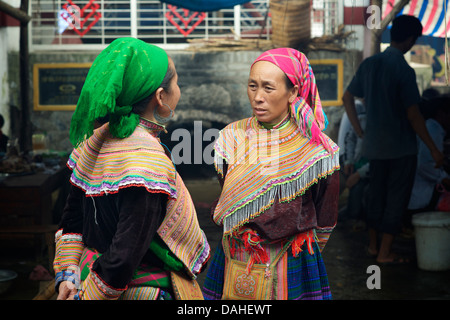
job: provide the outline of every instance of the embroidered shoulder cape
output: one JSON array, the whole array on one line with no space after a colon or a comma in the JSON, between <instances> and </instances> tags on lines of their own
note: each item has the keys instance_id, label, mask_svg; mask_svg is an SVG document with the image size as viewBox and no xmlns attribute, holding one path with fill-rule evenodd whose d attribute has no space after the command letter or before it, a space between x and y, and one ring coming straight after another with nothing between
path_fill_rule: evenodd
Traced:
<instances>
[{"instance_id":1,"label":"embroidered shoulder cape","mask_svg":"<svg viewBox=\"0 0 450 320\"><path fill-rule=\"evenodd\" d=\"M161 192L168 195L167 209L165 217L157 231L158 234L169 248L185 266L192 277L199 271L210 255L210 248L205 236L199 225L195 208L189 192L180 177L177 173L173 164L166 154L158 139L151 134L147 127L149 123L142 119L131 136L123 139L118 139L111 136L107 124L96 130L92 136L71 153L68 164L73 171L70 179L71 183L83 190L87 196L100 196L106 194L119 192L120 189L132 186L144 187L149 192Z\"/></svg>"},{"instance_id":2,"label":"embroidered shoulder cape","mask_svg":"<svg viewBox=\"0 0 450 320\"><path fill-rule=\"evenodd\" d=\"M87 196L98 196L110 193L116 193L121 188L132 186L143 186L150 192L164 192L171 198L177 198L176 179L176 172L173 164L168 158L158 140L142 127L138 126L134 133L126 139L113 138L109 132L109 123L94 131L94 134L79 147L73 151L69 158L68 165L73 171L70 179L71 183L83 189Z\"/></svg>"},{"instance_id":3,"label":"embroidered shoulder cape","mask_svg":"<svg viewBox=\"0 0 450 320\"><path fill-rule=\"evenodd\" d=\"M230 124L221 131L215 145L215 167L219 175L223 175L223 161L228 164L226 176L220 198L213 214L213 219L217 225L223 225L225 235L229 234L239 228L251 219L260 215L272 205L277 196L280 202L289 201L301 195L313 184L319 179L330 175L339 168L338 146L329 137L325 136L332 150L331 154L321 145L312 144L309 139L304 137L295 123L292 119L278 129L266 130L259 123L255 117L250 117Z\"/></svg>"}]
</instances>

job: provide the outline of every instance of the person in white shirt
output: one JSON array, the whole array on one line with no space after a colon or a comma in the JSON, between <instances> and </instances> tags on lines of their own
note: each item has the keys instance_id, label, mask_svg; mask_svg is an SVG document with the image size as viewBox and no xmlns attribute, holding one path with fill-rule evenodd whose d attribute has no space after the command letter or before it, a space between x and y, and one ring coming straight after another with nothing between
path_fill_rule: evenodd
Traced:
<instances>
[{"instance_id":1,"label":"person in white shirt","mask_svg":"<svg viewBox=\"0 0 450 320\"><path fill-rule=\"evenodd\" d=\"M441 185L450 191L450 177L444 166L437 168L429 150L421 139L418 140L418 159L416 173L412 192L408 206L408 210L414 213L434 210L439 197L439 193L436 189L437 185ZM447 133L450 133L450 96L441 96L431 100L431 117L426 120L426 126L434 142L442 153L444 150L444 143Z\"/></svg>"}]
</instances>

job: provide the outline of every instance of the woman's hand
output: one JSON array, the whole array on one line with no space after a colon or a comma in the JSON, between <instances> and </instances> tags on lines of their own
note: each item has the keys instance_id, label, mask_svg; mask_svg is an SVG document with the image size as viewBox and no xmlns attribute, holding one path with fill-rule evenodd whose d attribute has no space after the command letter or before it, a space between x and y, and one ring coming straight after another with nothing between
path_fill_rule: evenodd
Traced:
<instances>
[{"instance_id":1,"label":"woman's hand","mask_svg":"<svg viewBox=\"0 0 450 320\"><path fill-rule=\"evenodd\" d=\"M68 281L64 281L60 283L59 288L59 293L57 297L57 300L74 300L74 296L78 293L78 291L76 287L72 282Z\"/></svg>"},{"instance_id":2,"label":"woman's hand","mask_svg":"<svg viewBox=\"0 0 450 320\"><path fill-rule=\"evenodd\" d=\"M442 167L444 165L444 161L445 159L444 155L441 151L437 149L433 149L431 152L431 154L433 158L435 161L435 167L438 168Z\"/></svg>"}]
</instances>

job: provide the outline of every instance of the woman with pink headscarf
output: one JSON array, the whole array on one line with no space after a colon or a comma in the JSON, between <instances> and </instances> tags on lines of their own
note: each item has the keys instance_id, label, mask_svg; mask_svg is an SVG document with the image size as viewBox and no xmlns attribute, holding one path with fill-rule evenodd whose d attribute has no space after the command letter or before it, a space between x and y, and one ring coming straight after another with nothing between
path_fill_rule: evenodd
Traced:
<instances>
[{"instance_id":1,"label":"woman with pink headscarf","mask_svg":"<svg viewBox=\"0 0 450 320\"><path fill-rule=\"evenodd\" d=\"M329 284L321 253L337 220L339 188L339 158L337 145L323 133L327 125L327 119L323 111L313 72L306 56L299 51L289 48L280 48L263 52L251 66L247 90L254 116L230 124L222 130L215 144L215 166L223 190L211 214L215 224L223 227L223 237L210 264L203 291L205 299L331 299Z\"/></svg>"}]
</instances>

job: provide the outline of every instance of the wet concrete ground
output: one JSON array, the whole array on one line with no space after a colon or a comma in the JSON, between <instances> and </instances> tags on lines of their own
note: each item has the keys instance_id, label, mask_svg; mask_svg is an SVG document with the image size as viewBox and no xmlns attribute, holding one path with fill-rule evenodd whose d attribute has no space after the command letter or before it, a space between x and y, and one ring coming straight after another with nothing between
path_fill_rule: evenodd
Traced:
<instances>
[{"instance_id":1,"label":"wet concrete ground","mask_svg":"<svg viewBox=\"0 0 450 320\"><path fill-rule=\"evenodd\" d=\"M436 272L420 270L415 261L415 238L398 237L394 245L397 252L414 260L410 264L391 266L380 266L380 288L369 289L367 285L368 278L374 273L368 272L368 268L376 264L375 260L367 256L365 252L368 238L365 230L353 230L352 226L347 223L338 223L323 253L333 297L336 300L450 300L450 270ZM7 269L16 271L19 275L10 289L5 293L0 295L0 300L31 300L46 283L29 279L30 274L36 265L40 264L48 268L48 264L45 254L42 260L35 260L32 246L27 246L27 242L8 241L0 240L0 269ZM213 251L221 237L221 229L211 222L209 209L210 203L219 195L219 186L215 179L209 180L190 180L186 182L197 208L200 223L206 234ZM199 276L199 284L204 282L205 272ZM344 200L341 205L346 205Z\"/></svg>"},{"instance_id":2,"label":"wet concrete ground","mask_svg":"<svg viewBox=\"0 0 450 320\"><path fill-rule=\"evenodd\" d=\"M391 266L379 266L380 282L380 289L369 289L367 285L368 278L375 274L369 267L377 264L375 259L366 255L366 247L368 243L368 233L365 229L354 230L353 224L346 222L337 224L323 252L323 256L328 275L333 297L336 300L424 300L428 299L435 300L450 300L450 270L435 272L421 270L417 267L415 241L414 237L407 237L399 236L394 243L394 250L401 255L408 257L411 262L407 264ZM186 183L191 192L196 203L199 219L206 234L213 250L217 245L221 235L221 229L211 222L208 203L220 193L219 189L214 179L204 181L190 181ZM341 208L346 205L344 192L341 196ZM205 275L201 274L198 281L202 282Z\"/></svg>"}]
</instances>

